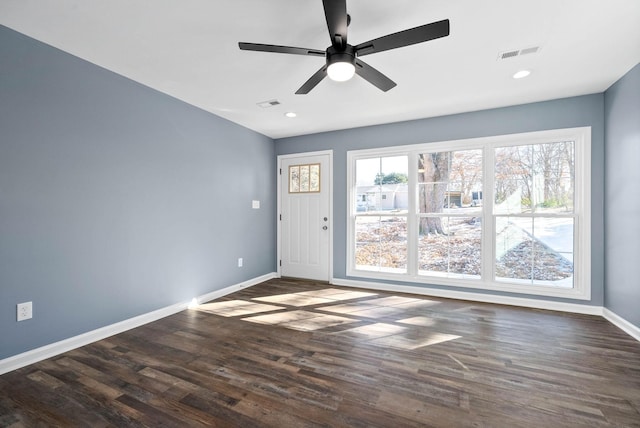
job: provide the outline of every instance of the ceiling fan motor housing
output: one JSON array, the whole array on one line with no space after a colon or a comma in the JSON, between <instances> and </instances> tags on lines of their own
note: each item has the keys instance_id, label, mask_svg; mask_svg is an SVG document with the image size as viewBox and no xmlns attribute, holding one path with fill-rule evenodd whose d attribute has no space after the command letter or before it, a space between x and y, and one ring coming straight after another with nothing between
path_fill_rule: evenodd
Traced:
<instances>
[{"instance_id":1,"label":"ceiling fan motor housing","mask_svg":"<svg viewBox=\"0 0 640 428\"><path fill-rule=\"evenodd\" d=\"M327 66L328 66L334 63L342 62L351 63L355 68L356 56L355 48L351 45L347 44L344 48L340 50L333 46L330 46L326 51L326 62Z\"/></svg>"}]
</instances>

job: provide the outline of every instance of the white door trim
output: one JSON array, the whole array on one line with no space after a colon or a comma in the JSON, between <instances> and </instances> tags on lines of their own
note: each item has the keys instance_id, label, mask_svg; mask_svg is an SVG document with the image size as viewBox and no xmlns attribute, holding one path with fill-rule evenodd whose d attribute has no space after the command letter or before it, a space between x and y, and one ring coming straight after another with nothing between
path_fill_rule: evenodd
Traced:
<instances>
[{"instance_id":1,"label":"white door trim","mask_svg":"<svg viewBox=\"0 0 640 428\"><path fill-rule=\"evenodd\" d=\"M281 155L277 155L277 166L276 170L277 180L277 213L276 217L277 225L277 252L276 257L277 277L281 277L281 268L280 264L281 256L281 221L280 221L282 198L281 192L282 186L282 179L283 175L280 173L283 159L292 159L310 156L328 155L329 161L329 214L329 227L331 232L329 235L329 253L328 276L330 284L333 277L333 235L334 227L333 196L333 150L326 150L324 151L319 151Z\"/></svg>"}]
</instances>

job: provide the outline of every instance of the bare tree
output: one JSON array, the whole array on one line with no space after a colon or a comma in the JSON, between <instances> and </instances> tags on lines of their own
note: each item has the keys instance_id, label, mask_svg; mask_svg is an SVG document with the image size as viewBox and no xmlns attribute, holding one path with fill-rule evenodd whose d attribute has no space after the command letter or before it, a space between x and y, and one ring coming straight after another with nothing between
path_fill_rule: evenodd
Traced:
<instances>
[{"instance_id":1,"label":"bare tree","mask_svg":"<svg viewBox=\"0 0 640 428\"><path fill-rule=\"evenodd\" d=\"M565 190L564 196L564 200L565 206L568 210L570 200L572 210L573 206L574 191L575 181L575 150L573 142L565 142L564 145L563 158L568 170L569 188Z\"/></svg>"},{"instance_id":2,"label":"bare tree","mask_svg":"<svg viewBox=\"0 0 640 428\"><path fill-rule=\"evenodd\" d=\"M496 150L495 157L495 199L496 203L500 203L506 200L512 195L521 190L522 205L530 207L532 183L532 171L531 146L514 146L512 147L503 147Z\"/></svg>"},{"instance_id":3,"label":"bare tree","mask_svg":"<svg viewBox=\"0 0 640 428\"><path fill-rule=\"evenodd\" d=\"M479 150L465 150L452 152L451 167L451 172L450 176L452 181L456 182L461 192L461 204L470 204L472 201L472 191L478 187L482 176L482 152Z\"/></svg>"},{"instance_id":4,"label":"bare tree","mask_svg":"<svg viewBox=\"0 0 640 428\"><path fill-rule=\"evenodd\" d=\"M527 145L501 148L496 151L496 202L501 202L520 189L523 205L531 208L535 205L545 207L568 206L568 202L572 200L573 186L575 176L573 146L573 142L560 142L531 145Z\"/></svg>"},{"instance_id":5,"label":"bare tree","mask_svg":"<svg viewBox=\"0 0 640 428\"><path fill-rule=\"evenodd\" d=\"M438 152L430 153L420 154L418 158L418 178L420 183L419 188L419 207L421 213L439 213L443 212L445 198L451 165L451 159L450 152ZM443 229L441 218L437 217L428 217L420 219L420 234L446 234Z\"/></svg>"}]
</instances>

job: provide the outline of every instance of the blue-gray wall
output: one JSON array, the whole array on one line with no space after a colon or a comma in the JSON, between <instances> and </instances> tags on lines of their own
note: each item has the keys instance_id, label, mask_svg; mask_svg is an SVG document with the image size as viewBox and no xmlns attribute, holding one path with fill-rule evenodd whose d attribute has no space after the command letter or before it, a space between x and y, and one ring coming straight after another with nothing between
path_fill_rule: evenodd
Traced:
<instances>
[{"instance_id":1,"label":"blue-gray wall","mask_svg":"<svg viewBox=\"0 0 640 428\"><path fill-rule=\"evenodd\" d=\"M640 328L640 63L605 92L605 137L606 143L605 160L605 307Z\"/></svg>"},{"instance_id":2,"label":"blue-gray wall","mask_svg":"<svg viewBox=\"0 0 640 428\"><path fill-rule=\"evenodd\" d=\"M275 160L273 140L0 26L0 359L76 335L275 271ZM33 300L34 319L16 323L16 303ZM252 199L261 200L261 210L251 210ZM237 268L237 257L244 257L244 268Z\"/></svg>"},{"instance_id":3,"label":"blue-gray wall","mask_svg":"<svg viewBox=\"0 0 640 428\"><path fill-rule=\"evenodd\" d=\"M591 95L524 105L391 124L365 127L276 140L276 155L332 149L334 154L334 278L346 278L347 186L347 174L346 153L351 150L443 141L564 128L592 126L592 226L591 230L592 246L591 271L592 297L589 304L599 306L603 305L604 258L603 251L604 147L604 94ZM455 288L456 290L478 292L474 289ZM433 288L448 288L429 285ZM507 294L494 292L490 294Z\"/></svg>"}]
</instances>

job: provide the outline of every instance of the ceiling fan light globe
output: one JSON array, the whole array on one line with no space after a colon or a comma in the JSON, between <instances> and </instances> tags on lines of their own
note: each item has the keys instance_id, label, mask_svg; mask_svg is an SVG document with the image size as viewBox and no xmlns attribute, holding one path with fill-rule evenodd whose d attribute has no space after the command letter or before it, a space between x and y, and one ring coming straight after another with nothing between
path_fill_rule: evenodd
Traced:
<instances>
[{"instance_id":1,"label":"ceiling fan light globe","mask_svg":"<svg viewBox=\"0 0 640 428\"><path fill-rule=\"evenodd\" d=\"M329 78L335 81L340 82L346 81L352 78L355 73L355 67L352 63L348 62L343 62L341 61L332 63L328 66L327 71Z\"/></svg>"}]
</instances>

